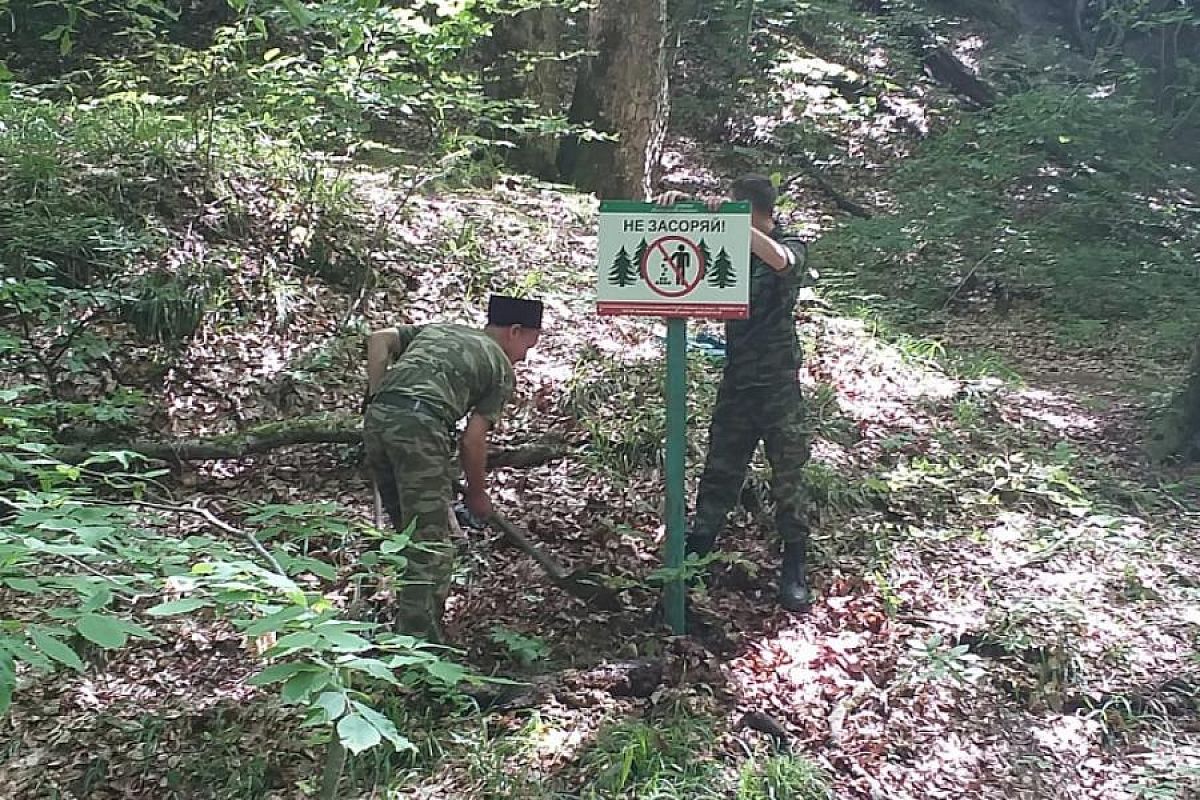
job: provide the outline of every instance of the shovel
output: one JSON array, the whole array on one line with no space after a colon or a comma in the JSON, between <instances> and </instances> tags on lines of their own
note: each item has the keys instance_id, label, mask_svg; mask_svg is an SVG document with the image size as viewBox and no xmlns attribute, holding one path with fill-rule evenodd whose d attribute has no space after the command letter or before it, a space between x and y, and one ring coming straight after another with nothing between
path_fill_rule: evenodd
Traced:
<instances>
[{"instance_id":1,"label":"shovel","mask_svg":"<svg viewBox=\"0 0 1200 800\"><path fill-rule=\"evenodd\" d=\"M605 583L605 576L582 568L568 573L560 564L530 541L526 534L512 523L497 513L486 521L501 532L522 551L533 558L555 585L600 610L619 611L624 607L618 592Z\"/></svg>"},{"instance_id":2,"label":"shovel","mask_svg":"<svg viewBox=\"0 0 1200 800\"><path fill-rule=\"evenodd\" d=\"M618 592L606 584L605 576L583 568L568 573L562 566L544 551L532 543L526 533L498 513L494 513L486 522L501 532L523 552L534 560L555 585L598 609L612 611L621 611L624 607ZM460 494L464 494L464 487L456 480L453 487Z\"/></svg>"}]
</instances>

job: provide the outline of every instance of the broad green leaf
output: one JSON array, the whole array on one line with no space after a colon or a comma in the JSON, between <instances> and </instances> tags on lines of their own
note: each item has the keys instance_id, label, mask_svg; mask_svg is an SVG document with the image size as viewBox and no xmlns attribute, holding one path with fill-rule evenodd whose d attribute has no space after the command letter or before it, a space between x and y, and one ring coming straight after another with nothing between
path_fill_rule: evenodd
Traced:
<instances>
[{"instance_id":1,"label":"broad green leaf","mask_svg":"<svg viewBox=\"0 0 1200 800\"><path fill-rule=\"evenodd\" d=\"M81 606L81 611L85 612L94 612L109 605L113 599L113 595L108 586L103 585L94 590ZM86 581L90 579L83 579Z\"/></svg>"},{"instance_id":2,"label":"broad green leaf","mask_svg":"<svg viewBox=\"0 0 1200 800\"><path fill-rule=\"evenodd\" d=\"M54 636L46 629L40 626L35 626L29 631L34 644L44 654L61 663L78 671L83 671L85 667L84 663L70 647Z\"/></svg>"},{"instance_id":3,"label":"broad green leaf","mask_svg":"<svg viewBox=\"0 0 1200 800\"><path fill-rule=\"evenodd\" d=\"M392 721L387 717L368 706L357 701L353 701L354 708L381 734L390 741L397 751L416 748L411 742L400 734Z\"/></svg>"},{"instance_id":4,"label":"broad green leaf","mask_svg":"<svg viewBox=\"0 0 1200 800\"><path fill-rule=\"evenodd\" d=\"M331 581L336 579L337 575L336 569L330 565L317 559L304 557L306 558L296 558L290 559L289 568L310 572L320 577Z\"/></svg>"},{"instance_id":5,"label":"broad green leaf","mask_svg":"<svg viewBox=\"0 0 1200 800\"><path fill-rule=\"evenodd\" d=\"M314 632L310 631L301 631L281 637L271 649L273 654L285 651L299 649L314 647L322 642L322 638Z\"/></svg>"},{"instance_id":6,"label":"broad green leaf","mask_svg":"<svg viewBox=\"0 0 1200 800\"><path fill-rule=\"evenodd\" d=\"M244 629L243 633L248 636L254 637L273 632L278 632L284 629L287 623L309 613L309 609L302 606L290 606L260 619Z\"/></svg>"},{"instance_id":7,"label":"broad green leaf","mask_svg":"<svg viewBox=\"0 0 1200 800\"><path fill-rule=\"evenodd\" d=\"M342 744L353 753L357 754L378 745L381 740L381 732L361 714L350 714L341 718L337 725L337 733Z\"/></svg>"},{"instance_id":8,"label":"broad green leaf","mask_svg":"<svg viewBox=\"0 0 1200 800\"><path fill-rule=\"evenodd\" d=\"M128 637L128 633L116 618L91 613L86 613L79 617L75 626L80 635L105 649L116 649L124 646Z\"/></svg>"},{"instance_id":9,"label":"broad green leaf","mask_svg":"<svg viewBox=\"0 0 1200 800\"><path fill-rule=\"evenodd\" d=\"M16 659L41 670L49 670L52 665L52 661L40 652L29 647L23 639L10 636L2 636L0 640L0 652L11 654Z\"/></svg>"},{"instance_id":10,"label":"broad green leaf","mask_svg":"<svg viewBox=\"0 0 1200 800\"><path fill-rule=\"evenodd\" d=\"M31 549L56 555L76 557L101 555L101 551L89 546L73 544L60 544L43 541L32 537L27 537L24 541L25 545ZM78 526L77 521L72 527Z\"/></svg>"},{"instance_id":11,"label":"broad green leaf","mask_svg":"<svg viewBox=\"0 0 1200 800\"><path fill-rule=\"evenodd\" d=\"M453 686L465 678L467 674L466 670L456 664L450 662L438 660L426 665L425 668L429 675L437 679L448 686Z\"/></svg>"},{"instance_id":12,"label":"broad green leaf","mask_svg":"<svg viewBox=\"0 0 1200 800\"><path fill-rule=\"evenodd\" d=\"M392 684L399 685L398 680L386 663L377 659L363 658L352 658L338 663L342 666L364 672L374 677Z\"/></svg>"},{"instance_id":13,"label":"broad green leaf","mask_svg":"<svg viewBox=\"0 0 1200 800\"><path fill-rule=\"evenodd\" d=\"M148 609L146 613L152 616L167 616L191 612L199 608L211 606L212 602L206 598L192 597L162 603Z\"/></svg>"},{"instance_id":14,"label":"broad green leaf","mask_svg":"<svg viewBox=\"0 0 1200 800\"><path fill-rule=\"evenodd\" d=\"M328 673L322 670L312 670L299 673L288 679L281 690L281 697L285 702L294 703L306 700L312 692L324 688L328 683L330 677Z\"/></svg>"},{"instance_id":15,"label":"broad green leaf","mask_svg":"<svg viewBox=\"0 0 1200 800\"><path fill-rule=\"evenodd\" d=\"M326 691L320 694L313 703L315 707L320 709L325 715L327 723L337 719L346 711L347 705L347 701L345 695L339 692Z\"/></svg>"},{"instance_id":16,"label":"broad green leaf","mask_svg":"<svg viewBox=\"0 0 1200 800\"><path fill-rule=\"evenodd\" d=\"M381 543L380 548L381 552L388 554L392 554L400 552L408 546L408 541L399 537L388 539Z\"/></svg>"},{"instance_id":17,"label":"broad green leaf","mask_svg":"<svg viewBox=\"0 0 1200 800\"><path fill-rule=\"evenodd\" d=\"M259 574L263 582L269 586L278 589L283 592L300 592L300 588L291 579L268 570L259 570Z\"/></svg>"},{"instance_id":18,"label":"broad green leaf","mask_svg":"<svg viewBox=\"0 0 1200 800\"><path fill-rule=\"evenodd\" d=\"M315 19L315 15L297 0L283 0L283 4L292 18L299 27L308 27Z\"/></svg>"},{"instance_id":19,"label":"broad green leaf","mask_svg":"<svg viewBox=\"0 0 1200 800\"><path fill-rule=\"evenodd\" d=\"M285 680L299 673L313 670L317 668L307 664L292 662L271 665L261 672L249 678L247 682L252 685L261 686Z\"/></svg>"},{"instance_id":20,"label":"broad green leaf","mask_svg":"<svg viewBox=\"0 0 1200 800\"><path fill-rule=\"evenodd\" d=\"M323 634L330 629L335 629L341 631L366 631L375 629L379 627L378 623L331 619L322 622L313 629Z\"/></svg>"},{"instance_id":21,"label":"broad green leaf","mask_svg":"<svg viewBox=\"0 0 1200 800\"><path fill-rule=\"evenodd\" d=\"M81 466L87 467L93 464L102 464L116 462L120 464L123 468L128 469L132 460L144 460L144 456L137 452L125 450L113 450L111 451L94 451L90 457L83 462Z\"/></svg>"},{"instance_id":22,"label":"broad green leaf","mask_svg":"<svg viewBox=\"0 0 1200 800\"><path fill-rule=\"evenodd\" d=\"M16 679L14 662L7 653L0 652L0 717L4 716L9 709Z\"/></svg>"},{"instance_id":23,"label":"broad green leaf","mask_svg":"<svg viewBox=\"0 0 1200 800\"><path fill-rule=\"evenodd\" d=\"M394 655L386 659L386 664L393 669L417 664L428 663L437 659L433 654L421 654L419 655Z\"/></svg>"},{"instance_id":24,"label":"broad green leaf","mask_svg":"<svg viewBox=\"0 0 1200 800\"><path fill-rule=\"evenodd\" d=\"M353 633L334 629L335 630L322 630L321 635L329 644L332 649L344 652L359 652L369 649L373 646L368 640Z\"/></svg>"}]
</instances>

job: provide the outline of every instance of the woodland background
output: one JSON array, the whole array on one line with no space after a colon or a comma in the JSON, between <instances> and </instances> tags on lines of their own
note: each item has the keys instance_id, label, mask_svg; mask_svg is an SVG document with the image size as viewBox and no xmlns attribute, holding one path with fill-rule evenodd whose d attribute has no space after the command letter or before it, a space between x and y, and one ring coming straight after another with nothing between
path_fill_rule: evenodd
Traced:
<instances>
[{"instance_id":1,"label":"woodland background","mask_svg":"<svg viewBox=\"0 0 1200 800\"><path fill-rule=\"evenodd\" d=\"M195 0L0 0L0 796L16 798L1020 798L1200 798L1200 477L1191 463L1200 457L1200 9L1195 0L607 0L535 3L522 0ZM777 611L766 470L757 462L713 575L692 593L693 636L670 637L656 610L661 570L662 327L653 321L597 318L592 307L597 197L638 197L671 188L709 194L747 169L771 174L782 188L781 219L805 236L820 280L798 309L816 454L807 471L816 527L813 576L820 599L807 617ZM389 632L389 588L404 575L406 537L374 528L358 440L365 332L386 324L451 319L479 324L487 294L501 291L545 298L549 324L492 453L498 506L558 558L608 572L625 609L599 610L562 593L494 532L468 532L447 620L453 651ZM716 325L691 325L689 481L694 481L721 364Z\"/></svg>"}]
</instances>

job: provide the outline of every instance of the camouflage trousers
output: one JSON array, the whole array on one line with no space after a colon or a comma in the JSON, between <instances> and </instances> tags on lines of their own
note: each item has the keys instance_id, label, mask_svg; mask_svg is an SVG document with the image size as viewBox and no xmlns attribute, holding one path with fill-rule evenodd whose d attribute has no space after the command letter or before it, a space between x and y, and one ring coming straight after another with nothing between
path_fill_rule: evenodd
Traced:
<instances>
[{"instance_id":1,"label":"camouflage trousers","mask_svg":"<svg viewBox=\"0 0 1200 800\"><path fill-rule=\"evenodd\" d=\"M698 492L691 536L715 538L724 526L728 515L739 498L749 463L760 441L764 444L765 453L772 472L771 489L776 505L776 528L784 543L805 541L808 535L807 502L802 470L810 455L810 435L806 424L803 400L799 385L795 383L772 387L735 388L723 381L714 407L709 436L709 449Z\"/></svg>"},{"instance_id":2,"label":"camouflage trousers","mask_svg":"<svg viewBox=\"0 0 1200 800\"><path fill-rule=\"evenodd\" d=\"M413 524L411 545L405 551L408 563L397 597L397 625L405 633L441 642L441 622L452 569L455 547L450 535L449 518L454 474L452 433L441 420L416 408L412 405L395 406L376 402L366 412L363 432L367 466L380 494L383 506L394 528L400 533Z\"/></svg>"}]
</instances>

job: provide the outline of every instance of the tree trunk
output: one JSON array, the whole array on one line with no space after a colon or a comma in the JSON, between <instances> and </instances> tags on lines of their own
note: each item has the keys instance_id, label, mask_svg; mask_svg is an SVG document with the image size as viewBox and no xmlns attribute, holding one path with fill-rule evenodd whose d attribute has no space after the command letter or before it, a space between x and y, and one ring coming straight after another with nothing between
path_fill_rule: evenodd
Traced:
<instances>
[{"instance_id":1,"label":"tree trunk","mask_svg":"<svg viewBox=\"0 0 1200 800\"><path fill-rule=\"evenodd\" d=\"M489 65L485 75L485 90L490 97L502 100L524 100L530 104L532 114L547 116L561 114L569 91L565 66L559 55L565 48L565 11L557 6L549 5L525 9L515 14L503 14L496 20L485 48L484 61ZM516 169L550 180L558 179L556 163L557 138L552 135L525 134L507 158Z\"/></svg>"},{"instance_id":2,"label":"tree trunk","mask_svg":"<svg viewBox=\"0 0 1200 800\"><path fill-rule=\"evenodd\" d=\"M1198 337L1191 361L1188 380L1179 400L1179 407L1183 421L1180 454L1188 461L1200 460L1200 337Z\"/></svg>"},{"instance_id":3,"label":"tree trunk","mask_svg":"<svg viewBox=\"0 0 1200 800\"><path fill-rule=\"evenodd\" d=\"M1149 446L1150 454L1158 460L1181 459L1186 462L1200 461L1200 337L1197 337L1185 385L1170 408L1156 427Z\"/></svg>"},{"instance_id":4,"label":"tree trunk","mask_svg":"<svg viewBox=\"0 0 1200 800\"><path fill-rule=\"evenodd\" d=\"M568 120L616 137L615 141L585 141L577 137L566 138L559 150L558 165L563 176L585 191L595 191L600 198L645 199L652 194L665 134L669 109L666 36L667 26L666 0L601 0L590 16L588 38L591 55L580 66Z\"/></svg>"}]
</instances>

